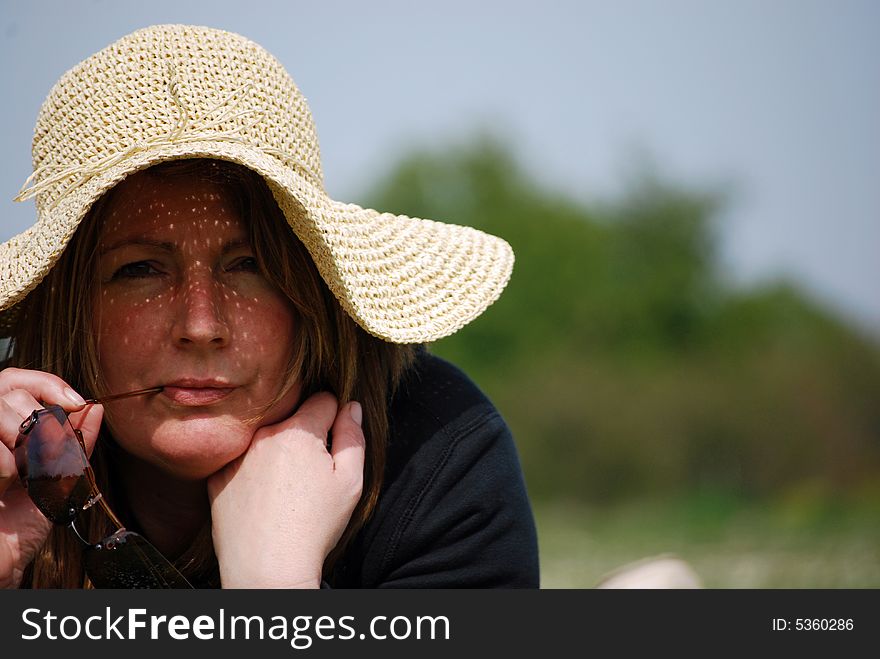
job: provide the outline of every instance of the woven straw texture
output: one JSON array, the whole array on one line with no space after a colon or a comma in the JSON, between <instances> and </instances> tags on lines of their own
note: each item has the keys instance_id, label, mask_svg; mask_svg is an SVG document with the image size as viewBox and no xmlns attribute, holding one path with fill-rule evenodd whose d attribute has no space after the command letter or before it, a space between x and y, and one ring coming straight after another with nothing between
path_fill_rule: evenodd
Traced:
<instances>
[{"instance_id":1,"label":"woven straw texture","mask_svg":"<svg viewBox=\"0 0 880 659\"><path fill-rule=\"evenodd\" d=\"M146 28L128 35L74 67L56 83L40 110L33 141L33 173L17 199L36 198L37 223L0 246L0 336L7 336L17 305L50 271L90 207L103 194L132 172L166 160L195 157L221 158L242 164L263 175L290 225L309 250L324 280L346 311L366 332L396 343L430 342L453 333L483 312L500 295L511 274L514 253L505 241L471 228L380 212L330 200L324 189L317 134L307 102L279 62L258 45L234 33L194 26L166 25Z\"/></svg>"}]
</instances>

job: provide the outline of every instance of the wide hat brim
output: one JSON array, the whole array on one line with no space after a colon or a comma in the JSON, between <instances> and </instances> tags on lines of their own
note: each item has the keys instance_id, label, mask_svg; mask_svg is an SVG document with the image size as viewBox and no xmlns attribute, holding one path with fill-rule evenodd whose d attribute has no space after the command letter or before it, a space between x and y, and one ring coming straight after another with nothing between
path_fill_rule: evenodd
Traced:
<instances>
[{"instance_id":1,"label":"wide hat brim","mask_svg":"<svg viewBox=\"0 0 880 659\"><path fill-rule=\"evenodd\" d=\"M238 142L213 139L149 147L102 171L61 197L55 206L42 209L34 226L0 245L0 336L8 336L16 315L16 307L51 270L90 208L99 198L128 175L164 161L187 158L213 158L231 161L248 167L263 176L292 229L309 251L319 272L345 311L368 333L394 343L425 343L448 336L477 317L500 296L510 277L515 257L507 242L473 228L382 212L332 200L319 186L263 150Z\"/></svg>"}]
</instances>

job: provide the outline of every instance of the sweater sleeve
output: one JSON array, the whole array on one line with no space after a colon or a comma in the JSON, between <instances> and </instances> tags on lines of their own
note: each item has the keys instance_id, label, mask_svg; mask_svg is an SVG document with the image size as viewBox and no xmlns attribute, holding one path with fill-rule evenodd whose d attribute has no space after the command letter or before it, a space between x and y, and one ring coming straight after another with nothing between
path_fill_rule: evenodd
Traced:
<instances>
[{"instance_id":1,"label":"sweater sleeve","mask_svg":"<svg viewBox=\"0 0 880 659\"><path fill-rule=\"evenodd\" d=\"M538 552L535 526L515 445L510 430L494 407L462 372L436 358L433 366L406 398L405 410L396 416L391 466L376 513L359 541L356 571L359 587L416 588L536 588L539 584Z\"/></svg>"}]
</instances>

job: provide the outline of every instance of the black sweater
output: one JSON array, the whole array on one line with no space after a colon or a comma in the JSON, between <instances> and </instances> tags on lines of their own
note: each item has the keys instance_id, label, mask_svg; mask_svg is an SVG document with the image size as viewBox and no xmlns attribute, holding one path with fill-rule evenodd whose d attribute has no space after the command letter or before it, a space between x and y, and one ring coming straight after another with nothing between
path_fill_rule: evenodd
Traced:
<instances>
[{"instance_id":1,"label":"black sweater","mask_svg":"<svg viewBox=\"0 0 880 659\"><path fill-rule=\"evenodd\" d=\"M423 351L392 402L389 446L384 485L374 512L328 580L328 585L339 588L490 588L539 587L538 549L535 525L511 432L493 405L466 375L449 363Z\"/></svg>"}]
</instances>

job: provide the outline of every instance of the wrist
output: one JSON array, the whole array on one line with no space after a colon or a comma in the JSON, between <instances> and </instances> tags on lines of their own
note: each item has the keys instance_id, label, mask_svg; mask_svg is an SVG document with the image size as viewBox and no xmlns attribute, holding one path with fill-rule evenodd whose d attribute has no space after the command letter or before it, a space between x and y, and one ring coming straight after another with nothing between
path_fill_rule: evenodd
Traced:
<instances>
[{"instance_id":1,"label":"wrist","mask_svg":"<svg viewBox=\"0 0 880 659\"><path fill-rule=\"evenodd\" d=\"M299 581L289 582L285 580L272 579L267 581L255 580L245 582L241 580L228 580L221 577L221 588L226 589L320 589L320 579L314 579L310 578Z\"/></svg>"},{"instance_id":2,"label":"wrist","mask_svg":"<svg viewBox=\"0 0 880 659\"><path fill-rule=\"evenodd\" d=\"M220 575L221 579L221 588L226 589L319 589L321 582L321 569L285 569L250 570L244 569L224 570L221 565Z\"/></svg>"}]
</instances>

